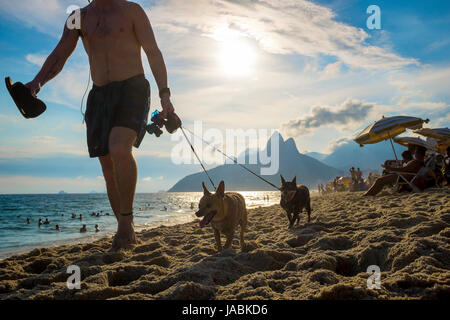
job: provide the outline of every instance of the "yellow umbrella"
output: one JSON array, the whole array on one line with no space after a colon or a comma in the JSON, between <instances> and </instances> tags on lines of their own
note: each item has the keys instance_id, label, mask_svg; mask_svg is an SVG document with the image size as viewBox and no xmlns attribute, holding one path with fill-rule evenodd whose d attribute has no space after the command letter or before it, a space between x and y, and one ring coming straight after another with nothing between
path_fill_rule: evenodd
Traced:
<instances>
[{"instance_id":1,"label":"yellow umbrella","mask_svg":"<svg viewBox=\"0 0 450 320\"><path fill-rule=\"evenodd\" d=\"M394 138L394 142L407 147L411 144L421 146L433 151L438 151L435 144L432 144L431 142L423 140L417 137L396 137L398 138Z\"/></svg>"},{"instance_id":2,"label":"yellow umbrella","mask_svg":"<svg viewBox=\"0 0 450 320\"><path fill-rule=\"evenodd\" d=\"M353 140L362 146L366 144L372 144L387 140L389 139L396 158L397 160L397 156L392 142L392 138L406 131L406 129L417 129L422 128L423 123L427 123L430 121L428 119L424 120L420 118L415 117L403 116L396 116L392 117L384 117L370 125L357 135L357 137Z\"/></svg>"},{"instance_id":3,"label":"yellow umbrella","mask_svg":"<svg viewBox=\"0 0 450 320\"><path fill-rule=\"evenodd\" d=\"M439 142L445 143L450 142L450 129L446 128L437 128L433 129L429 128L425 128L418 130L414 131L414 132L424 136L427 137L433 138L439 140Z\"/></svg>"}]
</instances>

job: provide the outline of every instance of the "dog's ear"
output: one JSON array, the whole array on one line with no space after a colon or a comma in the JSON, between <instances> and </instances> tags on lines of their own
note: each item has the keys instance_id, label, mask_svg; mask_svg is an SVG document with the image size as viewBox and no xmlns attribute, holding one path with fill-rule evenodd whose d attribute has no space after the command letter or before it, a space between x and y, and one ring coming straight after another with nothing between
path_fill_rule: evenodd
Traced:
<instances>
[{"instance_id":1,"label":"dog's ear","mask_svg":"<svg viewBox=\"0 0 450 320\"><path fill-rule=\"evenodd\" d=\"M292 181L292 183L296 184L296 177L295 175Z\"/></svg>"},{"instance_id":2,"label":"dog's ear","mask_svg":"<svg viewBox=\"0 0 450 320\"><path fill-rule=\"evenodd\" d=\"M224 197L225 189L225 185L223 179L219 184L219 185L216 191L216 194L220 196L220 197Z\"/></svg>"},{"instance_id":3,"label":"dog's ear","mask_svg":"<svg viewBox=\"0 0 450 320\"><path fill-rule=\"evenodd\" d=\"M283 176L280 174L282 184L283 186L286 182Z\"/></svg>"},{"instance_id":4,"label":"dog's ear","mask_svg":"<svg viewBox=\"0 0 450 320\"><path fill-rule=\"evenodd\" d=\"M209 190L207 188L204 182L202 180L202 184L204 195L209 195L211 194Z\"/></svg>"}]
</instances>

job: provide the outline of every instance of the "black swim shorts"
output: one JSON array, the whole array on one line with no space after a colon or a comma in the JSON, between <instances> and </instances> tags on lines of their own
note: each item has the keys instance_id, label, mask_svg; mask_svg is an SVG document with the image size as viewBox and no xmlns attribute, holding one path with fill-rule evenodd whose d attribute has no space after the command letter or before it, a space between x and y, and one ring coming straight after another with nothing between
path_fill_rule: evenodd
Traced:
<instances>
[{"instance_id":1,"label":"black swim shorts","mask_svg":"<svg viewBox=\"0 0 450 320\"><path fill-rule=\"evenodd\" d=\"M93 85L88 97L85 118L87 129L87 140L90 158L105 156L109 153L109 136L112 128L117 127L127 127L137 132L137 138L134 146L138 148L144 136L150 107L150 86L144 75L139 75L126 80L113 82L103 86L99 86Z\"/></svg>"}]
</instances>

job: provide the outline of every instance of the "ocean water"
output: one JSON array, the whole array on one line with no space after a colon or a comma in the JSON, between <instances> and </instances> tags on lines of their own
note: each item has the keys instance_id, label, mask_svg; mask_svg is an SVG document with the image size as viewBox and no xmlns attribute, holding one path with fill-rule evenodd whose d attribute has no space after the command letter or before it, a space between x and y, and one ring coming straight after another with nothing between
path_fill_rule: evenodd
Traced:
<instances>
[{"instance_id":1,"label":"ocean water","mask_svg":"<svg viewBox=\"0 0 450 320\"><path fill-rule=\"evenodd\" d=\"M44 194L42 195L0 195L0 259L35 248L55 246L61 244L91 241L114 233L117 226L115 217L109 205L107 194ZM198 206L202 193L162 193L136 194L134 207L136 231L153 228L162 225L171 225L189 222L196 218L194 214ZM280 196L279 192L257 191L259 192L240 192L246 199L247 208L272 205L279 202ZM48 219L52 224L38 226L38 219ZM84 223L88 229L87 233L80 233L80 229ZM100 212L100 217L91 216L92 212ZM95 224L99 226L101 232L95 232ZM55 230L56 223L60 226L60 231ZM77 218L72 218L72 214L76 214ZM265 200L265 196L269 196L269 200ZM27 225L27 218L31 220ZM190 209L193 202L194 208ZM82 220L78 217L82 214Z\"/></svg>"}]
</instances>

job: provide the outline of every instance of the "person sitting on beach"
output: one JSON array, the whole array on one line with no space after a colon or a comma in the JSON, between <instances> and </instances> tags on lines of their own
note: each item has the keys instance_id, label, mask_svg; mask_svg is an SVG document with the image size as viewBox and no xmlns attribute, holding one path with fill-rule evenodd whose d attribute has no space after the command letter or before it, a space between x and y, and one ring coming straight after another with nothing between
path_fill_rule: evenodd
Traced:
<instances>
[{"instance_id":1,"label":"person sitting on beach","mask_svg":"<svg viewBox=\"0 0 450 320\"><path fill-rule=\"evenodd\" d=\"M415 149L415 159L407 163L407 164L404 168L386 166L385 169L389 171L394 171L398 172L403 173L406 179L412 179L419 171L423 167L426 150L426 148L419 146ZM363 196L373 196L377 194L382 190L384 186L396 184L398 177L398 175L394 173L392 174L387 174L377 179L373 185L370 188Z\"/></svg>"},{"instance_id":2,"label":"person sitting on beach","mask_svg":"<svg viewBox=\"0 0 450 320\"><path fill-rule=\"evenodd\" d=\"M443 183L445 179L444 174L445 167L444 156L440 154L436 156L436 159L434 169L434 173L436 176L436 184L441 187L442 187Z\"/></svg>"},{"instance_id":3,"label":"person sitting on beach","mask_svg":"<svg viewBox=\"0 0 450 320\"><path fill-rule=\"evenodd\" d=\"M39 227L43 224L42 219L39 219L38 224Z\"/></svg>"},{"instance_id":4,"label":"person sitting on beach","mask_svg":"<svg viewBox=\"0 0 450 320\"><path fill-rule=\"evenodd\" d=\"M60 231L60 228L58 224L56 224L55 229L56 231Z\"/></svg>"},{"instance_id":5,"label":"person sitting on beach","mask_svg":"<svg viewBox=\"0 0 450 320\"><path fill-rule=\"evenodd\" d=\"M444 179L446 180L447 186L450 186L450 145L446 150L446 156L444 159L444 170L443 168Z\"/></svg>"},{"instance_id":6,"label":"person sitting on beach","mask_svg":"<svg viewBox=\"0 0 450 320\"><path fill-rule=\"evenodd\" d=\"M100 230L98 225L96 223L95 228L95 232L99 232Z\"/></svg>"},{"instance_id":7,"label":"person sitting on beach","mask_svg":"<svg viewBox=\"0 0 450 320\"><path fill-rule=\"evenodd\" d=\"M30 225L30 219L28 218L26 220L28 225L29 223Z\"/></svg>"},{"instance_id":8,"label":"person sitting on beach","mask_svg":"<svg viewBox=\"0 0 450 320\"><path fill-rule=\"evenodd\" d=\"M84 233L88 231L87 230L85 223L81 229L80 227L80 233Z\"/></svg>"},{"instance_id":9,"label":"person sitting on beach","mask_svg":"<svg viewBox=\"0 0 450 320\"><path fill-rule=\"evenodd\" d=\"M408 150L404 150L406 151L403 151L401 155L402 157L402 164L403 166L407 164L409 162L413 160L413 156L411 152Z\"/></svg>"},{"instance_id":10,"label":"person sitting on beach","mask_svg":"<svg viewBox=\"0 0 450 320\"><path fill-rule=\"evenodd\" d=\"M49 225L50 223L50 222L47 217L45 221L43 224L45 225Z\"/></svg>"}]
</instances>

